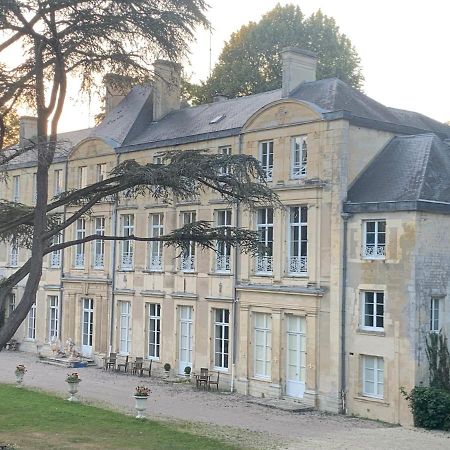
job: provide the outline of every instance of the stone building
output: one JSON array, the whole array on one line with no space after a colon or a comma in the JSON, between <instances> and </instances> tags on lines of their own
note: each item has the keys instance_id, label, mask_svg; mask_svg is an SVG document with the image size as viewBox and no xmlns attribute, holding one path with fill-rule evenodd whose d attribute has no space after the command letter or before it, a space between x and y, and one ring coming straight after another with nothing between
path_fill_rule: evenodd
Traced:
<instances>
[{"instance_id":1,"label":"stone building","mask_svg":"<svg viewBox=\"0 0 450 450\"><path fill-rule=\"evenodd\" d=\"M260 209L253 211L230 208L219 198L206 194L192 201L166 204L147 197L111 199L98 204L90 215L78 220L60 239L82 237L90 233L147 236L157 236L194 220L209 220L220 226L235 225L259 231L267 251L254 258L218 245L217 253L194 248L180 256L158 244L90 242L48 256L35 307L17 334L23 349L44 351L54 339L72 339L83 354L99 359L110 351L153 359L155 369L168 361L177 374L189 365L197 372L202 366L221 373L221 385L250 395L296 399L323 410L355 414L397 423L409 423L410 415L398 387L410 387L427 378L424 339L428 332L450 328L449 299L450 244L447 235L450 207L450 127L416 113L385 107L337 79L315 80L316 57L308 52L291 48L283 50L283 84L281 89L229 100L218 96L212 104L183 108L180 102L180 66L163 61L156 61L154 85L135 87L127 94L109 89L105 121L95 128L62 136L68 147L60 150L50 171L50 193L81 187L102 179L120 161L160 162L162 152L173 149L200 149L227 154L249 153L260 160L269 182L285 206L284 210ZM8 184L1 185L1 197L33 204L34 160L24 157L10 167ZM12 244L0 245L1 274L7 275L27 259L26 251ZM24 288L20 284L11 296L10 309ZM28 117L25 140L33 133L32 119ZM59 212L63 218L74 212L68 208Z\"/></svg>"}]
</instances>

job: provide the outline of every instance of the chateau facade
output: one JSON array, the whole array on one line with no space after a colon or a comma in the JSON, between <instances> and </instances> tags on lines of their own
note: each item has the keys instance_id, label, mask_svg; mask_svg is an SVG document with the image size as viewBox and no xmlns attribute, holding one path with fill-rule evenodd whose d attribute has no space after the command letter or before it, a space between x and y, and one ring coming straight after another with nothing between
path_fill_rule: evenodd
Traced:
<instances>
[{"instance_id":1,"label":"chateau facade","mask_svg":"<svg viewBox=\"0 0 450 450\"><path fill-rule=\"evenodd\" d=\"M193 246L182 255L157 243L94 241L48 255L35 306L16 334L23 350L49 352L51 342L73 339L80 352L99 361L109 351L152 359L155 368L169 362L176 373L182 373L187 365L198 371L202 366L221 373L221 385L253 396L288 397L327 411L341 411L395 423L409 423L411 419L406 402L401 398L400 387L410 388L427 378L424 344L427 333L443 329L450 331L450 243L446 232L450 225L450 128L421 115L385 107L336 79L315 80L316 57L308 52L290 48L283 51L283 84L282 89L230 100L218 97L214 103L193 107L180 106L180 66L163 61L156 61L154 85L134 87L126 96L109 88L106 119L96 128L60 135L66 146L60 149L50 170L50 195L103 180L117 164L128 159L159 163L163 152L175 149L199 149L228 154L249 153L260 160L269 182L285 209L262 208L255 211L229 207L217 196L206 194L193 201L167 204L148 197L108 199L96 205L91 213L66 230L58 239L77 239L92 234L159 236L194 220L208 220L219 226L239 226L258 231L267 251L253 258L219 244L217 252L201 251ZM1 198L33 205L35 162L26 156L10 166L8 182L0 185ZM0 275L7 276L28 259L28 252L13 243L0 245ZM33 118L22 119L22 139L33 137ZM13 290L8 307L11 311L23 292L23 282ZM63 219L76 210L70 207L58 211Z\"/></svg>"}]
</instances>

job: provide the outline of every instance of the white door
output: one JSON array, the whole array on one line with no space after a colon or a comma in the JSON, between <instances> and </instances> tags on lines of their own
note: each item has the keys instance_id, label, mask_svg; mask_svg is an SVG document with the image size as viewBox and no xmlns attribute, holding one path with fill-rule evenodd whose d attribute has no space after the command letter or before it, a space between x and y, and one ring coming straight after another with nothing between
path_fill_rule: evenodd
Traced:
<instances>
[{"instance_id":1,"label":"white door","mask_svg":"<svg viewBox=\"0 0 450 450\"><path fill-rule=\"evenodd\" d=\"M83 305L82 316L82 348L81 348L83 356L90 357L92 353L93 333L93 315L94 311L93 306L93 298L82 298Z\"/></svg>"},{"instance_id":2,"label":"white door","mask_svg":"<svg viewBox=\"0 0 450 450\"><path fill-rule=\"evenodd\" d=\"M287 318L287 351L286 358L287 362L286 377L286 395L291 397L302 398L304 394L305 388L306 356L306 322L304 317L293 316L289 315Z\"/></svg>"},{"instance_id":3,"label":"white door","mask_svg":"<svg viewBox=\"0 0 450 450\"><path fill-rule=\"evenodd\" d=\"M192 330L193 323L192 322L193 312L193 308L189 306L180 306L179 309L179 364L178 371L179 369L179 374L183 374L186 366L192 367L192 345L193 341Z\"/></svg>"}]
</instances>

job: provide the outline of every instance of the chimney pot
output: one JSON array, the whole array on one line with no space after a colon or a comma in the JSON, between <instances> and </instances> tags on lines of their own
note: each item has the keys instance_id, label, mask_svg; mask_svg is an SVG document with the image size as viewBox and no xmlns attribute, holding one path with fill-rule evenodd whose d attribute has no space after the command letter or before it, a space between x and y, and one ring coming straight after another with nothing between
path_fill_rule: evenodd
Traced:
<instances>
[{"instance_id":1,"label":"chimney pot","mask_svg":"<svg viewBox=\"0 0 450 450\"><path fill-rule=\"evenodd\" d=\"M310 51L293 47L286 47L281 51L282 63L282 95L285 99L288 95L304 81L316 81L316 75L317 55Z\"/></svg>"},{"instance_id":2,"label":"chimney pot","mask_svg":"<svg viewBox=\"0 0 450 450\"><path fill-rule=\"evenodd\" d=\"M19 118L19 123L20 129L19 133L20 137L19 146L23 147L32 143L28 142L37 137L37 125L38 121L37 117L27 116L23 116Z\"/></svg>"}]
</instances>

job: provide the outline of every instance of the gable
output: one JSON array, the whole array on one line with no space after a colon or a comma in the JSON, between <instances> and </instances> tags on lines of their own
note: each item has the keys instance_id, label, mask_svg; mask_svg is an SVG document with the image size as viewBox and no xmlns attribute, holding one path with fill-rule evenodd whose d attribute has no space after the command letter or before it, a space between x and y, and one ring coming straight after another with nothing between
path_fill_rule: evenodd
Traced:
<instances>
[{"instance_id":1,"label":"gable","mask_svg":"<svg viewBox=\"0 0 450 450\"><path fill-rule=\"evenodd\" d=\"M107 156L115 153L112 147L105 143L102 139L96 138L89 138L84 140L74 147L71 152L68 159L71 161L90 158L94 158L102 156Z\"/></svg>"}]
</instances>

